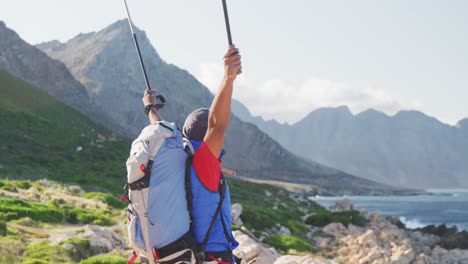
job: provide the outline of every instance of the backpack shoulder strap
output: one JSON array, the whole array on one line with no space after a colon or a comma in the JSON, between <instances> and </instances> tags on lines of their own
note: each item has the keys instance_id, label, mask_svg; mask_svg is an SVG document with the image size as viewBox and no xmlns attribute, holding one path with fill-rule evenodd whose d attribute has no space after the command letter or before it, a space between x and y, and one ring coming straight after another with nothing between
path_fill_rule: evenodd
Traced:
<instances>
[{"instance_id":1,"label":"backpack shoulder strap","mask_svg":"<svg viewBox=\"0 0 468 264\"><path fill-rule=\"evenodd\" d=\"M220 181L218 191L219 191L220 199L216 210L206 234L202 243L199 247L199 252L204 252L207 243L210 235L215 223L217 216L220 214L223 202L224 202L226 189L226 184L225 180L224 175L225 174L221 173ZM221 215L221 220L223 223L223 218ZM225 234L226 236L226 231Z\"/></svg>"}]
</instances>

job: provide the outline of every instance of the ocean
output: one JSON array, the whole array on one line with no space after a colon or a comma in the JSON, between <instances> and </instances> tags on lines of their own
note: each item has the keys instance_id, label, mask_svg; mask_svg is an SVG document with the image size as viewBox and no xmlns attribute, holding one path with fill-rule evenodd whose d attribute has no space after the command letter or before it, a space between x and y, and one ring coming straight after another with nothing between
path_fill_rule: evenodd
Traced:
<instances>
[{"instance_id":1,"label":"ocean","mask_svg":"<svg viewBox=\"0 0 468 264\"><path fill-rule=\"evenodd\" d=\"M468 190L427 190L433 195L401 196L351 196L329 197L310 197L310 199L327 208L332 205L337 201L347 198L351 200L356 209L364 209L370 212L377 212L385 216L390 215L397 216L405 224L407 228L417 228L432 224L436 225L445 224L449 227L455 225L460 230L468 230Z\"/></svg>"}]
</instances>

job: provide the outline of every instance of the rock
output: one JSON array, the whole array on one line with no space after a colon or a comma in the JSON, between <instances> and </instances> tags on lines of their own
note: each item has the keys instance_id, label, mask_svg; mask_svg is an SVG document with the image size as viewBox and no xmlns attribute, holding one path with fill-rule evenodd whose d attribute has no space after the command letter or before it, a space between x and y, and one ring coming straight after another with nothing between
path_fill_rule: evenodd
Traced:
<instances>
[{"instance_id":1,"label":"rock","mask_svg":"<svg viewBox=\"0 0 468 264\"><path fill-rule=\"evenodd\" d=\"M401 229L405 229L406 227L405 225L398 217L394 216L386 216L388 217L384 218L392 224L395 225L399 228Z\"/></svg>"},{"instance_id":2,"label":"rock","mask_svg":"<svg viewBox=\"0 0 468 264\"><path fill-rule=\"evenodd\" d=\"M274 264L329 264L336 263L335 261L327 259L321 257L309 256L311 255L303 256L298 256L284 255L286 256L282 256L275 261Z\"/></svg>"},{"instance_id":3,"label":"rock","mask_svg":"<svg viewBox=\"0 0 468 264\"><path fill-rule=\"evenodd\" d=\"M314 239L316 248L320 248L323 249L329 246L331 241L331 239L326 237L315 237Z\"/></svg>"},{"instance_id":4,"label":"rock","mask_svg":"<svg viewBox=\"0 0 468 264\"><path fill-rule=\"evenodd\" d=\"M468 232L464 231L463 232L459 232L444 238L439 243L439 245L447 249L457 249L455 248L462 249L468 249Z\"/></svg>"},{"instance_id":5,"label":"rock","mask_svg":"<svg viewBox=\"0 0 468 264\"><path fill-rule=\"evenodd\" d=\"M440 237L437 236L432 234L427 234L420 231L414 231L416 232L411 232L409 235L412 239L424 245L432 248L433 247L441 240Z\"/></svg>"},{"instance_id":6,"label":"rock","mask_svg":"<svg viewBox=\"0 0 468 264\"><path fill-rule=\"evenodd\" d=\"M415 229L418 231L420 231L424 233L436 235L440 237L445 237L453 235L457 233L458 231L457 227L455 226L449 228L444 224L438 226L432 225L424 226L426 227Z\"/></svg>"},{"instance_id":7,"label":"rock","mask_svg":"<svg viewBox=\"0 0 468 264\"><path fill-rule=\"evenodd\" d=\"M354 210L354 207L350 199L345 198L343 201L337 201L334 206L332 206L330 207L330 211L334 212L345 211Z\"/></svg>"},{"instance_id":8,"label":"rock","mask_svg":"<svg viewBox=\"0 0 468 264\"><path fill-rule=\"evenodd\" d=\"M340 223L331 223L329 224L323 228L322 227L322 231L335 237L336 238L340 238L344 236L348 235L348 231L344 225Z\"/></svg>"},{"instance_id":9,"label":"rock","mask_svg":"<svg viewBox=\"0 0 468 264\"><path fill-rule=\"evenodd\" d=\"M284 235L288 235L289 237L291 234L291 230L290 232L289 228L283 226L278 224L276 227L275 231L276 231L275 233L280 236Z\"/></svg>"},{"instance_id":10,"label":"rock","mask_svg":"<svg viewBox=\"0 0 468 264\"><path fill-rule=\"evenodd\" d=\"M237 203L236 203L231 206L231 209L232 223L237 226L242 226L243 224L243 222L240 217L242 213L243 208L241 204Z\"/></svg>"},{"instance_id":11,"label":"rock","mask_svg":"<svg viewBox=\"0 0 468 264\"><path fill-rule=\"evenodd\" d=\"M437 226L431 225L421 228L416 229L414 233L419 232L428 235L436 236L440 238L437 244L446 249L457 249L455 248L464 249L468 249L468 232L466 231L459 232L456 226L448 228L445 224Z\"/></svg>"},{"instance_id":12,"label":"rock","mask_svg":"<svg viewBox=\"0 0 468 264\"><path fill-rule=\"evenodd\" d=\"M442 248L438 246L436 246L433 250L431 256L433 263L442 264L456 263L460 263L463 264L468 263L468 251L464 250L455 249L453 250L447 250Z\"/></svg>"},{"instance_id":13,"label":"rock","mask_svg":"<svg viewBox=\"0 0 468 264\"><path fill-rule=\"evenodd\" d=\"M334 259L339 262L354 263L394 263L409 264L415 259L416 253L410 241L403 231L399 229L388 221L379 216L378 214L373 213L368 216L371 221L368 225L366 229L352 226L344 231L342 226L336 224L334 229L331 229L332 233L338 233L340 247L337 251L338 256Z\"/></svg>"},{"instance_id":14,"label":"rock","mask_svg":"<svg viewBox=\"0 0 468 264\"><path fill-rule=\"evenodd\" d=\"M91 251L93 255L102 253L106 253L111 251L115 249L125 249L125 241L120 235L105 227L90 225L86 225L84 233L80 234L80 237L91 239L90 240Z\"/></svg>"},{"instance_id":15,"label":"rock","mask_svg":"<svg viewBox=\"0 0 468 264\"><path fill-rule=\"evenodd\" d=\"M233 234L235 238L239 243L239 247L235 249L233 253L240 258L242 258L242 263L269 264L274 263L276 259L280 256L274 248L268 248L255 240L249 236L245 234L240 231L234 231Z\"/></svg>"}]
</instances>

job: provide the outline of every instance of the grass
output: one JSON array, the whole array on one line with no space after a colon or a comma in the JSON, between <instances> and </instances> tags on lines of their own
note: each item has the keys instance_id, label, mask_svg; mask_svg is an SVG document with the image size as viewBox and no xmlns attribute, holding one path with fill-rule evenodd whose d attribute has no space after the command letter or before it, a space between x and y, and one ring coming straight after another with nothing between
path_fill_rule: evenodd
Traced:
<instances>
[{"instance_id":1,"label":"grass","mask_svg":"<svg viewBox=\"0 0 468 264\"><path fill-rule=\"evenodd\" d=\"M7 228L6 224L4 220L0 220L0 236L5 236L7 233Z\"/></svg>"},{"instance_id":2,"label":"grass","mask_svg":"<svg viewBox=\"0 0 468 264\"><path fill-rule=\"evenodd\" d=\"M108 255L106 256L95 256L81 261L80 264L126 264L128 260L120 256ZM137 263L139 262L134 262Z\"/></svg>"},{"instance_id":3,"label":"grass","mask_svg":"<svg viewBox=\"0 0 468 264\"><path fill-rule=\"evenodd\" d=\"M231 189L231 199L232 203L240 203L243 207L243 211L241 216L247 228L257 230L261 230L274 228L278 224L289 228L293 234L302 234L310 229L301 221L301 217L316 210L323 208L311 200L305 199L302 201L290 197L290 193L280 188L262 184L257 184L236 180L232 180L228 182ZM270 193L270 197L265 193Z\"/></svg>"},{"instance_id":4,"label":"grass","mask_svg":"<svg viewBox=\"0 0 468 264\"><path fill-rule=\"evenodd\" d=\"M21 263L19 260L24 253L26 249L25 243L21 238L7 235L9 236L0 237L0 263Z\"/></svg>"},{"instance_id":5,"label":"grass","mask_svg":"<svg viewBox=\"0 0 468 264\"><path fill-rule=\"evenodd\" d=\"M127 207L127 204L121 201L114 195L106 193L98 192L89 192L91 193L86 193L84 196L85 198L94 200L101 201L115 208L122 209Z\"/></svg>"},{"instance_id":6,"label":"grass","mask_svg":"<svg viewBox=\"0 0 468 264\"><path fill-rule=\"evenodd\" d=\"M36 179L45 178L78 184L89 191L102 191L120 194L125 180L126 171L125 166L130 140L126 139L110 140L103 142L98 141L99 134L109 138L112 132L92 122L88 118L41 91L20 80L16 79L1 69L0 72L0 128L0 177L18 179ZM14 189L14 184L7 184L0 187L4 189ZM82 151L76 151L78 146L83 147ZM15 185L18 188L28 187Z\"/></svg>"},{"instance_id":7,"label":"grass","mask_svg":"<svg viewBox=\"0 0 468 264\"><path fill-rule=\"evenodd\" d=\"M49 223L57 223L66 222L72 224L91 224L109 226L114 224L118 221L115 219L119 212L114 212L104 209L92 210L72 207L66 204L57 206L52 203L43 203L27 201L11 198L0 197L0 215L7 221L20 219L26 217L27 217L34 221Z\"/></svg>"},{"instance_id":8,"label":"grass","mask_svg":"<svg viewBox=\"0 0 468 264\"><path fill-rule=\"evenodd\" d=\"M58 245L50 245L45 242L39 242L37 243L29 244L27 247L23 257L23 262L21 263L30 264L55 263L72 263L72 259L71 259L67 250Z\"/></svg>"},{"instance_id":9,"label":"grass","mask_svg":"<svg viewBox=\"0 0 468 264\"><path fill-rule=\"evenodd\" d=\"M291 249L293 249L300 252L309 252L313 253L317 251L314 247L307 242L299 238L294 236L282 235L283 236L275 235L270 235L262 242L264 242L276 248L281 250L286 253Z\"/></svg>"}]
</instances>

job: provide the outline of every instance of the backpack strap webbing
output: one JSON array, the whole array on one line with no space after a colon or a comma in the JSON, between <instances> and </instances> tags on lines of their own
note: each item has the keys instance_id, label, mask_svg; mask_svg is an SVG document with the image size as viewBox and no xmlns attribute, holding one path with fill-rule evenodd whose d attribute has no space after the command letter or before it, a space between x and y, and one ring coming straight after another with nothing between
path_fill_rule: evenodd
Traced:
<instances>
[{"instance_id":1,"label":"backpack strap webbing","mask_svg":"<svg viewBox=\"0 0 468 264\"><path fill-rule=\"evenodd\" d=\"M193 160L193 156L191 152L186 150L188 154L187 160L186 160L185 181L186 198L188 213L189 211L190 225L190 229L192 232L193 228L193 224L194 220L193 217L193 213L192 198L193 200L191 185L191 165Z\"/></svg>"},{"instance_id":2,"label":"backpack strap webbing","mask_svg":"<svg viewBox=\"0 0 468 264\"><path fill-rule=\"evenodd\" d=\"M215 223L217 216L220 214L223 203L225 198L226 186L225 178L223 173L221 173L221 176L219 185L218 189L220 197L220 199L215 213L212 219L204 239L202 243L198 248L200 252L204 252L207 243L210 235ZM223 218L221 213L221 221L224 222ZM227 234L227 230L225 230L225 235ZM224 224L223 222L223 229L225 229ZM228 241L231 239L227 237Z\"/></svg>"}]
</instances>

